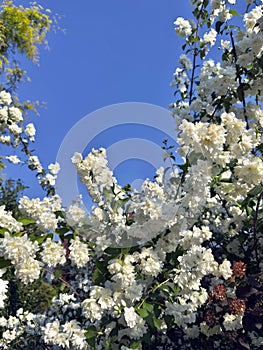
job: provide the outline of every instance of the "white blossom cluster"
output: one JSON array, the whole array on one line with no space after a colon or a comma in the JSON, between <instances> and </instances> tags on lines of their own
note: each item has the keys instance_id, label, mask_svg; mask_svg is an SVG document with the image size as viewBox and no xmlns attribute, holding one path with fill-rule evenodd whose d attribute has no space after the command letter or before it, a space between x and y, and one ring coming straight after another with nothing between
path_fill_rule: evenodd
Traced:
<instances>
[{"instance_id":1,"label":"white blossom cluster","mask_svg":"<svg viewBox=\"0 0 263 350\"><path fill-rule=\"evenodd\" d=\"M75 199L71 205L67 208L66 215L67 222L70 226L75 227L81 227L85 224L85 220L87 215L86 210L82 201L81 197L80 197L76 199Z\"/></svg>"},{"instance_id":2,"label":"white blossom cluster","mask_svg":"<svg viewBox=\"0 0 263 350\"><path fill-rule=\"evenodd\" d=\"M5 259L10 260L15 269L15 275L25 284L31 283L35 280L39 278L40 273L42 264L36 258L36 254L39 249L39 246L37 242L32 243L26 234L20 237L18 236L12 236L11 237L9 233L5 233L4 238L1 238L0 243L0 256L4 257Z\"/></svg>"},{"instance_id":3,"label":"white blossom cluster","mask_svg":"<svg viewBox=\"0 0 263 350\"><path fill-rule=\"evenodd\" d=\"M7 145L11 145L14 147L18 147L23 139L24 144L27 144L29 140L34 142L34 138L36 131L33 123L29 123L24 128L23 123L23 118L21 110L19 108L15 107L10 93L4 90L0 91L0 143ZM15 155L6 156L7 160L15 164L19 163L20 159Z\"/></svg>"},{"instance_id":4,"label":"white blossom cluster","mask_svg":"<svg viewBox=\"0 0 263 350\"><path fill-rule=\"evenodd\" d=\"M72 159L72 161L75 166L77 170L81 180L86 186L91 196L93 201L99 205L105 205L106 201L101 195L105 190L109 197L107 201L111 200L111 196L114 197L114 195L121 197L121 188L117 184L117 182L108 166L108 162L106 158L106 150L102 148L98 150L93 149L91 153L83 160L81 154L75 153ZM114 194L111 195L112 188Z\"/></svg>"},{"instance_id":5,"label":"white blossom cluster","mask_svg":"<svg viewBox=\"0 0 263 350\"><path fill-rule=\"evenodd\" d=\"M188 73L198 67L186 54L179 56L180 68L175 71L174 82L181 94L181 100L174 105L173 114L178 132L179 154L184 157L184 163L176 169L158 169L155 181L145 180L140 193L119 186L108 165L105 149L93 150L85 159L77 152L72 159L81 180L86 186L95 204L91 214L87 215L79 199L66 210L61 208L61 199L57 196L33 199L22 197L18 206L23 215L33 219L38 229L48 234L39 244L30 240L29 233L21 234L22 226L4 207L0 206L0 227L8 230L0 240L0 256L11 263L17 277L26 284L38 278L42 267L47 266L53 284L63 281L64 285L43 316L20 311L15 317L0 318L3 329L0 347L7 350L14 341L34 335L40 343L54 349L95 349L113 348L128 349L145 336L153 337L152 330L155 326L164 343L163 348L190 349L190 345L184 345L182 340L189 341L200 336L214 339L220 349L219 337L226 332L242 332L244 312L243 300L238 300L231 257L245 258L248 251L250 262L262 270L263 233L256 229L262 207L261 193L263 184L262 138L263 113L260 97L263 87L258 70L245 76L245 70L239 75L239 70L257 63L262 53L262 6L254 5L244 16L245 31L238 31L235 37L236 43L234 47L231 40L221 40L220 50L224 50L226 58L221 64L206 56L211 47L216 45L217 30L207 27L199 38L202 63L194 82ZM210 24L229 21L234 13L229 6L235 5L235 0L210 0L209 5ZM175 22L177 35L186 37L186 42L195 48L198 28L193 22L179 17ZM6 303L8 282L0 279L0 309ZM176 345L166 340L171 327L184 334ZM260 349L262 339L253 331L248 334L255 349ZM11 97L3 91L0 96L2 108L11 106ZM47 177L52 184L59 169L57 163L49 166L52 177ZM30 160L33 168L43 171L37 157ZM194 0L190 2L201 11L204 1ZM48 236L56 233L60 234L58 242ZM33 128L28 126L28 136L33 138ZM210 314L204 311L213 300ZM240 267L236 274L241 276L244 271ZM6 272L0 270L0 278Z\"/></svg>"},{"instance_id":6,"label":"white blossom cluster","mask_svg":"<svg viewBox=\"0 0 263 350\"><path fill-rule=\"evenodd\" d=\"M50 197L45 197L42 201L38 198L33 199L29 199L27 196L23 196L19 201L19 209L26 215L30 217L35 220L38 226L42 230L47 231L51 230L55 231L57 227L59 220L56 216L55 212L61 210L61 198L57 195Z\"/></svg>"},{"instance_id":7,"label":"white blossom cluster","mask_svg":"<svg viewBox=\"0 0 263 350\"><path fill-rule=\"evenodd\" d=\"M8 211L5 210L5 206L3 205L1 206L0 207L0 228L3 228L11 232L17 232L21 231L23 227L22 223L18 222L12 215L12 212Z\"/></svg>"},{"instance_id":8,"label":"white blossom cluster","mask_svg":"<svg viewBox=\"0 0 263 350\"><path fill-rule=\"evenodd\" d=\"M43 249L41 253L41 257L42 261L50 267L55 267L60 264L62 265L66 263L65 250L61 243L60 242L56 242L52 239L51 238L47 238L47 239L42 245Z\"/></svg>"}]
</instances>

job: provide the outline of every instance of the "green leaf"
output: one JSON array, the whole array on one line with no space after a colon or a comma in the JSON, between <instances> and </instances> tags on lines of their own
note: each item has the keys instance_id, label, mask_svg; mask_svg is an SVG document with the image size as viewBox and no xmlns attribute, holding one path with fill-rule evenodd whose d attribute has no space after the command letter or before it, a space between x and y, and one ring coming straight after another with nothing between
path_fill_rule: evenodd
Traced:
<instances>
[{"instance_id":1,"label":"green leaf","mask_svg":"<svg viewBox=\"0 0 263 350\"><path fill-rule=\"evenodd\" d=\"M153 318L153 323L154 325L157 329L161 329L162 321L161 319Z\"/></svg>"},{"instance_id":2,"label":"green leaf","mask_svg":"<svg viewBox=\"0 0 263 350\"><path fill-rule=\"evenodd\" d=\"M144 342L150 345L152 345L151 334L151 332L149 331L145 334L144 335L142 339Z\"/></svg>"},{"instance_id":3,"label":"green leaf","mask_svg":"<svg viewBox=\"0 0 263 350\"><path fill-rule=\"evenodd\" d=\"M97 332L96 327L92 326L90 327L86 330L85 335L86 339L89 339L96 336Z\"/></svg>"},{"instance_id":4,"label":"green leaf","mask_svg":"<svg viewBox=\"0 0 263 350\"><path fill-rule=\"evenodd\" d=\"M166 324L168 328L171 328L174 322L174 320L173 316L169 315L165 315L167 316L164 316L164 319Z\"/></svg>"},{"instance_id":5,"label":"green leaf","mask_svg":"<svg viewBox=\"0 0 263 350\"><path fill-rule=\"evenodd\" d=\"M64 228L59 228L54 231L59 235L63 235L67 233L68 232L70 232L70 229L66 227L62 227Z\"/></svg>"},{"instance_id":6,"label":"green leaf","mask_svg":"<svg viewBox=\"0 0 263 350\"><path fill-rule=\"evenodd\" d=\"M122 247L121 252L123 255L127 255L130 251L131 247L125 247L127 248L123 248Z\"/></svg>"},{"instance_id":7,"label":"green leaf","mask_svg":"<svg viewBox=\"0 0 263 350\"><path fill-rule=\"evenodd\" d=\"M233 16L239 16L240 14L235 10L230 10L229 13Z\"/></svg>"},{"instance_id":8,"label":"green leaf","mask_svg":"<svg viewBox=\"0 0 263 350\"><path fill-rule=\"evenodd\" d=\"M55 213L57 217L60 217L65 219L66 217L66 216L65 212L61 211L56 211Z\"/></svg>"},{"instance_id":9,"label":"green leaf","mask_svg":"<svg viewBox=\"0 0 263 350\"><path fill-rule=\"evenodd\" d=\"M56 279L59 279L61 276L63 272L62 270L58 269L57 268L54 272L54 275Z\"/></svg>"},{"instance_id":10,"label":"green leaf","mask_svg":"<svg viewBox=\"0 0 263 350\"><path fill-rule=\"evenodd\" d=\"M151 328L155 328L155 326L153 320L153 315L148 315L148 317L146 317L146 320L148 324Z\"/></svg>"},{"instance_id":11,"label":"green leaf","mask_svg":"<svg viewBox=\"0 0 263 350\"><path fill-rule=\"evenodd\" d=\"M147 311L152 312L154 307L152 304L145 302L144 305L144 307Z\"/></svg>"},{"instance_id":12,"label":"green leaf","mask_svg":"<svg viewBox=\"0 0 263 350\"><path fill-rule=\"evenodd\" d=\"M94 283L97 284L99 284L103 282L107 279L108 273L107 264L108 264L107 260L103 260L105 261L96 261L96 267L93 274Z\"/></svg>"},{"instance_id":13,"label":"green leaf","mask_svg":"<svg viewBox=\"0 0 263 350\"><path fill-rule=\"evenodd\" d=\"M20 222L24 225L22 226L25 226L36 223L37 222L33 219L29 218L21 218L17 220L19 221L17 222Z\"/></svg>"},{"instance_id":14,"label":"green leaf","mask_svg":"<svg viewBox=\"0 0 263 350\"><path fill-rule=\"evenodd\" d=\"M171 291L169 287L170 286L164 285L163 285L159 287L160 289L168 293L172 292Z\"/></svg>"},{"instance_id":15,"label":"green leaf","mask_svg":"<svg viewBox=\"0 0 263 350\"><path fill-rule=\"evenodd\" d=\"M45 235L41 235L41 236L36 238L36 239L33 240L37 242L40 244L44 242L47 238L52 238L53 235L52 234L49 234Z\"/></svg>"},{"instance_id":16,"label":"green leaf","mask_svg":"<svg viewBox=\"0 0 263 350\"><path fill-rule=\"evenodd\" d=\"M113 257L119 256L121 253L121 249L119 248L110 248L110 247L106 249L105 252Z\"/></svg>"},{"instance_id":17,"label":"green leaf","mask_svg":"<svg viewBox=\"0 0 263 350\"><path fill-rule=\"evenodd\" d=\"M141 344L141 340L136 340L138 341L134 341L130 344L130 348L133 349L137 350Z\"/></svg>"},{"instance_id":18,"label":"green leaf","mask_svg":"<svg viewBox=\"0 0 263 350\"><path fill-rule=\"evenodd\" d=\"M250 197L254 197L260 194L263 190L263 185L258 185L256 186L251 190L248 192L248 196Z\"/></svg>"},{"instance_id":19,"label":"green leaf","mask_svg":"<svg viewBox=\"0 0 263 350\"><path fill-rule=\"evenodd\" d=\"M146 309L144 308L137 310L138 314L143 318L145 318L149 315Z\"/></svg>"},{"instance_id":20,"label":"green leaf","mask_svg":"<svg viewBox=\"0 0 263 350\"><path fill-rule=\"evenodd\" d=\"M11 265L11 261L9 260L0 259L0 269L8 267Z\"/></svg>"},{"instance_id":21,"label":"green leaf","mask_svg":"<svg viewBox=\"0 0 263 350\"><path fill-rule=\"evenodd\" d=\"M4 228L0 228L0 235L4 235L7 231L8 233L8 230Z\"/></svg>"},{"instance_id":22,"label":"green leaf","mask_svg":"<svg viewBox=\"0 0 263 350\"><path fill-rule=\"evenodd\" d=\"M94 337L89 338L87 340L88 344L93 348L91 349L95 349L96 345L96 338Z\"/></svg>"},{"instance_id":23,"label":"green leaf","mask_svg":"<svg viewBox=\"0 0 263 350\"><path fill-rule=\"evenodd\" d=\"M104 278L102 271L98 268L95 268L93 275L93 279L95 284L101 284L99 283L103 282Z\"/></svg>"},{"instance_id":24,"label":"green leaf","mask_svg":"<svg viewBox=\"0 0 263 350\"><path fill-rule=\"evenodd\" d=\"M209 2L209 0L204 0L203 3L204 8L206 8L208 6Z\"/></svg>"}]
</instances>

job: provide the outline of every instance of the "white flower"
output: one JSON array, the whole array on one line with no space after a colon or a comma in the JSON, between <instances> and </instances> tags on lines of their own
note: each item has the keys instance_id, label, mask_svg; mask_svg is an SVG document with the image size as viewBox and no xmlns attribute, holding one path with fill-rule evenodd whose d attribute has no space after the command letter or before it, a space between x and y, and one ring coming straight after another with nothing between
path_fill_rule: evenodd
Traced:
<instances>
[{"instance_id":1,"label":"white flower","mask_svg":"<svg viewBox=\"0 0 263 350\"><path fill-rule=\"evenodd\" d=\"M183 37L191 34L192 32L192 27L190 22L181 17L178 17L174 23L177 27L176 26L175 30L178 35L178 36Z\"/></svg>"},{"instance_id":2,"label":"white flower","mask_svg":"<svg viewBox=\"0 0 263 350\"><path fill-rule=\"evenodd\" d=\"M4 125L5 127L8 119L8 108L9 107L5 106L1 108L0 109L0 121L3 125L2 124L1 129Z\"/></svg>"},{"instance_id":3,"label":"white flower","mask_svg":"<svg viewBox=\"0 0 263 350\"><path fill-rule=\"evenodd\" d=\"M12 101L11 95L10 93L5 91L6 90L2 90L0 93L0 104L5 104L10 105Z\"/></svg>"},{"instance_id":4,"label":"white flower","mask_svg":"<svg viewBox=\"0 0 263 350\"><path fill-rule=\"evenodd\" d=\"M215 44L217 36L217 32L212 28L208 33L205 33L203 39L204 43L207 43L211 45L209 46L213 46Z\"/></svg>"},{"instance_id":5,"label":"white flower","mask_svg":"<svg viewBox=\"0 0 263 350\"><path fill-rule=\"evenodd\" d=\"M148 249L144 248L141 253L137 259L139 258L140 263L140 267L142 271L145 275L155 276L156 277L161 271L162 267L162 263L155 252L151 249Z\"/></svg>"},{"instance_id":6,"label":"white flower","mask_svg":"<svg viewBox=\"0 0 263 350\"><path fill-rule=\"evenodd\" d=\"M73 164L77 164L81 162L83 159L81 154L76 152L72 158L71 159Z\"/></svg>"},{"instance_id":7,"label":"white flower","mask_svg":"<svg viewBox=\"0 0 263 350\"><path fill-rule=\"evenodd\" d=\"M36 217L35 218L38 225L40 229L42 229L46 231L52 230L54 231L56 230L59 219L57 219L55 214L50 210L46 210L39 213L40 214Z\"/></svg>"},{"instance_id":8,"label":"white flower","mask_svg":"<svg viewBox=\"0 0 263 350\"><path fill-rule=\"evenodd\" d=\"M59 221L54 212L61 210L61 201L60 197L56 195L57 196L49 197L51 198L45 197L42 202L39 198L29 199L26 195L19 199L19 208L22 212L36 220L36 222L40 229L47 230L55 230Z\"/></svg>"},{"instance_id":9,"label":"white flower","mask_svg":"<svg viewBox=\"0 0 263 350\"><path fill-rule=\"evenodd\" d=\"M37 260L36 260L32 257L28 257L28 258L21 260L15 267L15 275L25 284L31 283L35 280L39 278L41 270L41 263Z\"/></svg>"},{"instance_id":10,"label":"white flower","mask_svg":"<svg viewBox=\"0 0 263 350\"><path fill-rule=\"evenodd\" d=\"M136 319L136 323L134 327L130 329L130 337L133 339L139 339L147 332L147 328L145 320L141 317L137 315Z\"/></svg>"},{"instance_id":11,"label":"white flower","mask_svg":"<svg viewBox=\"0 0 263 350\"><path fill-rule=\"evenodd\" d=\"M184 54L182 54L181 56L180 54L179 62L183 67L184 68L187 70L191 70L192 68L192 63L190 59Z\"/></svg>"},{"instance_id":12,"label":"white flower","mask_svg":"<svg viewBox=\"0 0 263 350\"><path fill-rule=\"evenodd\" d=\"M42 261L48 265L50 267L55 267L59 264L63 264L67 261L66 260L65 256L66 252L64 248L61 244L60 242L56 242L48 238L42 245L43 249L44 248L41 254Z\"/></svg>"},{"instance_id":13,"label":"white flower","mask_svg":"<svg viewBox=\"0 0 263 350\"><path fill-rule=\"evenodd\" d=\"M108 165L108 161L106 158L106 151L103 147L98 150L93 149L83 161L81 154L77 153L73 156L72 161L75 165L77 171L81 181L85 184L92 199L96 204L107 206L110 201L109 198L111 197L115 200L123 198L123 192L121 187L117 185L117 182L113 174ZM114 186L114 192L112 190ZM110 212L114 212L111 209Z\"/></svg>"},{"instance_id":14,"label":"white flower","mask_svg":"<svg viewBox=\"0 0 263 350\"><path fill-rule=\"evenodd\" d=\"M103 310L100 305L96 302L96 299L92 298L88 298L83 301L81 305L82 305L82 310L83 314L86 318L92 322L99 320L102 318Z\"/></svg>"},{"instance_id":15,"label":"white flower","mask_svg":"<svg viewBox=\"0 0 263 350\"><path fill-rule=\"evenodd\" d=\"M16 136L21 134L23 130L22 129L22 128L15 124L11 124L10 126L9 124L9 128L10 132Z\"/></svg>"},{"instance_id":16,"label":"white flower","mask_svg":"<svg viewBox=\"0 0 263 350\"><path fill-rule=\"evenodd\" d=\"M31 141L34 141L34 137L36 133L36 130L33 123L29 123L26 127L25 129L25 133L29 136Z\"/></svg>"},{"instance_id":17,"label":"white flower","mask_svg":"<svg viewBox=\"0 0 263 350\"><path fill-rule=\"evenodd\" d=\"M53 186L55 185L57 176L55 176L51 174L47 174L41 179L39 180L40 184L43 184Z\"/></svg>"},{"instance_id":18,"label":"white flower","mask_svg":"<svg viewBox=\"0 0 263 350\"><path fill-rule=\"evenodd\" d=\"M27 236L26 234L20 237L18 236L11 236L7 233L5 233L4 238L0 238L0 255L9 260L16 266L23 260L27 259L29 257L34 257L37 251L39 250L38 243L36 242L33 243Z\"/></svg>"},{"instance_id":19,"label":"white flower","mask_svg":"<svg viewBox=\"0 0 263 350\"><path fill-rule=\"evenodd\" d=\"M223 1L221 0L211 0L211 6L212 10L222 10Z\"/></svg>"},{"instance_id":20,"label":"white flower","mask_svg":"<svg viewBox=\"0 0 263 350\"><path fill-rule=\"evenodd\" d=\"M239 165L235 167L235 175L242 181L243 181L248 184L255 185L256 185L263 181L263 163L261 159L259 158L253 158L251 159L242 159L239 161Z\"/></svg>"},{"instance_id":21,"label":"white flower","mask_svg":"<svg viewBox=\"0 0 263 350\"><path fill-rule=\"evenodd\" d=\"M9 108L9 113L12 121L15 122L21 122L23 121L22 112L17 108L12 106L12 107Z\"/></svg>"},{"instance_id":22,"label":"white flower","mask_svg":"<svg viewBox=\"0 0 263 350\"><path fill-rule=\"evenodd\" d=\"M230 41L226 40L221 40L221 48L224 49L229 49L230 47Z\"/></svg>"},{"instance_id":23,"label":"white flower","mask_svg":"<svg viewBox=\"0 0 263 350\"><path fill-rule=\"evenodd\" d=\"M17 164L21 162L19 158L15 155L10 155L12 156L7 156L5 157L8 161L12 163Z\"/></svg>"},{"instance_id":24,"label":"white flower","mask_svg":"<svg viewBox=\"0 0 263 350\"><path fill-rule=\"evenodd\" d=\"M43 168L39 160L38 156L29 156L28 160L29 164L29 166L33 169L35 169L39 172L37 173L41 173L43 170Z\"/></svg>"},{"instance_id":25,"label":"white flower","mask_svg":"<svg viewBox=\"0 0 263 350\"><path fill-rule=\"evenodd\" d=\"M1 135L0 137L0 141L1 143L9 145L11 142L11 137L8 135Z\"/></svg>"},{"instance_id":26,"label":"white flower","mask_svg":"<svg viewBox=\"0 0 263 350\"><path fill-rule=\"evenodd\" d=\"M220 276L221 276L225 279L227 279L231 277L232 275L231 262L226 259L224 259L223 263L218 266L219 277Z\"/></svg>"},{"instance_id":27,"label":"white flower","mask_svg":"<svg viewBox=\"0 0 263 350\"><path fill-rule=\"evenodd\" d=\"M58 162L54 163L56 164L49 164L48 168L53 175L57 175L60 170L60 166Z\"/></svg>"},{"instance_id":28,"label":"white flower","mask_svg":"<svg viewBox=\"0 0 263 350\"><path fill-rule=\"evenodd\" d=\"M227 332L228 331L233 331L239 329L243 327L242 323L243 315L235 315L227 313L224 315L224 319L223 324Z\"/></svg>"},{"instance_id":29,"label":"white flower","mask_svg":"<svg viewBox=\"0 0 263 350\"><path fill-rule=\"evenodd\" d=\"M71 226L76 226L80 227L82 226L87 214L86 215L86 210L81 200L76 200L73 204L69 206L66 212L67 223Z\"/></svg>"},{"instance_id":30,"label":"white flower","mask_svg":"<svg viewBox=\"0 0 263 350\"><path fill-rule=\"evenodd\" d=\"M186 327L185 332L187 336L191 339L195 339L199 337L200 333L200 330L198 326L193 325L192 327Z\"/></svg>"},{"instance_id":31,"label":"white flower","mask_svg":"<svg viewBox=\"0 0 263 350\"><path fill-rule=\"evenodd\" d=\"M138 315L136 313L133 307L125 307L124 310L124 317L127 324L129 328L134 328L136 324L137 318Z\"/></svg>"},{"instance_id":32,"label":"white flower","mask_svg":"<svg viewBox=\"0 0 263 350\"><path fill-rule=\"evenodd\" d=\"M262 16L262 8L261 6L257 6L248 13L247 12L244 16L244 20L247 31L249 34L254 33L252 32L258 33L260 29L258 25L257 27L256 25L258 21Z\"/></svg>"},{"instance_id":33,"label":"white flower","mask_svg":"<svg viewBox=\"0 0 263 350\"><path fill-rule=\"evenodd\" d=\"M54 320L56 321L46 323L45 327L41 327L44 335L44 339L45 343L52 345L57 345L60 347L65 348L69 348L69 340L67 334L60 332L61 330L61 326L59 320Z\"/></svg>"},{"instance_id":34,"label":"white flower","mask_svg":"<svg viewBox=\"0 0 263 350\"><path fill-rule=\"evenodd\" d=\"M89 248L88 250L87 244L83 243L79 240L79 237L76 237L73 241L73 238L70 242L69 251L70 249L70 254L69 256L73 264L77 265L77 267L84 267L87 263L89 260Z\"/></svg>"},{"instance_id":35,"label":"white flower","mask_svg":"<svg viewBox=\"0 0 263 350\"><path fill-rule=\"evenodd\" d=\"M11 211L6 211L4 205L3 205L1 206L0 207L0 227L8 230L11 232L19 232L22 230L23 226L23 225L14 218Z\"/></svg>"}]
</instances>

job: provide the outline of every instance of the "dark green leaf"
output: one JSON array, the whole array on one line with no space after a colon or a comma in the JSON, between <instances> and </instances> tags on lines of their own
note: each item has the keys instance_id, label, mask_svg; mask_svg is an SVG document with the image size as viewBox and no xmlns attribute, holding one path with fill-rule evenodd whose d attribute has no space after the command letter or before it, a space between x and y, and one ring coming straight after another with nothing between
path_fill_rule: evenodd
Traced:
<instances>
[{"instance_id":1,"label":"dark green leaf","mask_svg":"<svg viewBox=\"0 0 263 350\"><path fill-rule=\"evenodd\" d=\"M263 185L258 185L256 186L251 190L248 192L248 196L250 197L254 197L260 194L263 190Z\"/></svg>"},{"instance_id":2,"label":"dark green leaf","mask_svg":"<svg viewBox=\"0 0 263 350\"><path fill-rule=\"evenodd\" d=\"M5 268L11 265L11 261L9 260L0 259L0 269Z\"/></svg>"},{"instance_id":3,"label":"dark green leaf","mask_svg":"<svg viewBox=\"0 0 263 350\"><path fill-rule=\"evenodd\" d=\"M86 339L89 339L96 336L97 332L96 327L92 326L90 327L86 330L85 335Z\"/></svg>"},{"instance_id":4,"label":"dark green leaf","mask_svg":"<svg viewBox=\"0 0 263 350\"><path fill-rule=\"evenodd\" d=\"M54 275L56 279L59 279L61 276L63 272L62 270L58 269L57 268L54 272Z\"/></svg>"},{"instance_id":5,"label":"dark green leaf","mask_svg":"<svg viewBox=\"0 0 263 350\"><path fill-rule=\"evenodd\" d=\"M55 232L59 235L63 235L68 232L70 232L70 229L66 227L61 228L56 229L56 231Z\"/></svg>"}]
</instances>

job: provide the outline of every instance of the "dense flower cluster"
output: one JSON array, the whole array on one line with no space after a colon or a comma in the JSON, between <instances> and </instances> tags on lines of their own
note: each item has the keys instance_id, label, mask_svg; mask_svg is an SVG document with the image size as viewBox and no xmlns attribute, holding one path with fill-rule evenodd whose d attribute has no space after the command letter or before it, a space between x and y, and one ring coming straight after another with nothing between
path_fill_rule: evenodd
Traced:
<instances>
[{"instance_id":1,"label":"dense flower cluster","mask_svg":"<svg viewBox=\"0 0 263 350\"><path fill-rule=\"evenodd\" d=\"M154 344L159 348L172 349L195 349L206 348L228 350L242 347L260 349L263 338L259 309L262 304L263 198L263 161L262 58L262 2L246 1L249 6L244 17L244 30L228 25L237 12L230 6L235 4L235 0L193 0L195 20L186 20L180 17L175 22L175 31L181 37L186 37L185 53L179 59L180 67L175 71L173 85L180 97L173 105L173 114L178 132L178 152L184 159L184 164L158 169L154 182L145 179L140 194L127 186L120 187L108 165L105 149L93 150L85 159L77 152L72 159L81 180L87 188L95 204L90 215L86 214L79 198L67 209L62 208L60 198L56 195L46 197L42 200L21 197L18 208L23 218L20 223L4 206L0 206L0 255L7 269L0 271L0 309L7 303L8 280L4 280L8 269L26 285L43 275L58 292L42 315L19 309L15 315L6 315L0 318L0 349L22 349L33 343L53 349L147 349ZM4 91L0 95L2 109L8 110L8 117L12 115L12 97ZM206 56L217 43L223 54L221 63ZM59 169L57 163L49 166L50 174L45 179L52 184ZM32 169L43 170L38 158L31 155L29 159ZM29 124L24 131L32 141L34 136L34 128ZM15 137L19 127L14 126L8 131ZM22 118L12 116L14 122L20 123ZM5 123L1 133L7 137ZM14 162L18 162L17 158L9 158Z\"/></svg>"},{"instance_id":2,"label":"dense flower cluster","mask_svg":"<svg viewBox=\"0 0 263 350\"><path fill-rule=\"evenodd\" d=\"M19 208L22 212L22 213L35 220L37 224L41 230L56 230L59 220L56 216L54 212L61 210L61 198L56 195L52 197L45 197L42 202L39 198L34 199L30 199L26 196L22 197L19 202Z\"/></svg>"}]
</instances>

